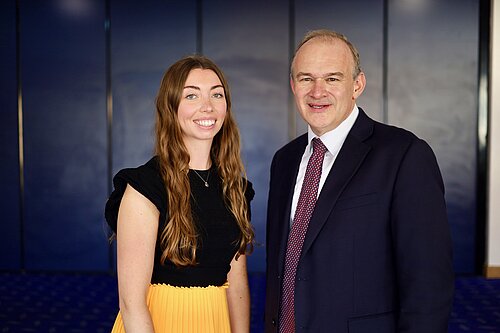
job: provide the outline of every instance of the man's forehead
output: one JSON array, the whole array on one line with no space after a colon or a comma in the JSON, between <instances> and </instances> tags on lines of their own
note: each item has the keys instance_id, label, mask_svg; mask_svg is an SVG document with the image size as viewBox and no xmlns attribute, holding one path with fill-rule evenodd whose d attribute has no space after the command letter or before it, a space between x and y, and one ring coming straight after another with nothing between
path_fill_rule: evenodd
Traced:
<instances>
[{"instance_id":1,"label":"man's forehead","mask_svg":"<svg viewBox=\"0 0 500 333\"><path fill-rule=\"evenodd\" d=\"M351 62L355 62L348 46L344 42L340 41L336 43L326 41L312 44L305 44L300 48L295 56L293 63L295 64L300 63L301 66L316 65L318 64L335 66L337 64L345 63L346 61Z\"/></svg>"},{"instance_id":2,"label":"man's forehead","mask_svg":"<svg viewBox=\"0 0 500 333\"><path fill-rule=\"evenodd\" d=\"M329 48L333 48L341 50L345 49L349 50L349 46L347 45L345 41L342 40L337 38L327 37L315 37L302 45L298 51L297 49L297 55L302 50L309 49L313 47L318 48L316 47Z\"/></svg>"}]
</instances>

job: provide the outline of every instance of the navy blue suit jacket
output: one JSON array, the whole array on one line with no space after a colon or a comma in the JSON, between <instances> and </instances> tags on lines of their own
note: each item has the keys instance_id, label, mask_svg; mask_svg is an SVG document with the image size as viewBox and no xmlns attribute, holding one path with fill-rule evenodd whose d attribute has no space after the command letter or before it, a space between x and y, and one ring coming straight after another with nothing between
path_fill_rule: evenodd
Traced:
<instances>
[{"instance_id":1,"label":"navy blue suit jacket","mask_svg":"<svg viewBox=\"0 0 500 333\"><path fill-rule=\"evenodd\" d=\"M296 275L295 300L296 332L370 333L417 332L422 333L447 332L448 318L451 310L454 284L450 236L445 204L443 182L434 154L428 144L408 131L373 121L360 109L359 115L346 139L319 195L306 235ZM292 197L300 162L307 143L307 133L281 148L274 156L271 171L267 219L267 276L266 281L265 332L277 332L278 319L285 250L289 228Z\"/></svg>"}]
</instances>

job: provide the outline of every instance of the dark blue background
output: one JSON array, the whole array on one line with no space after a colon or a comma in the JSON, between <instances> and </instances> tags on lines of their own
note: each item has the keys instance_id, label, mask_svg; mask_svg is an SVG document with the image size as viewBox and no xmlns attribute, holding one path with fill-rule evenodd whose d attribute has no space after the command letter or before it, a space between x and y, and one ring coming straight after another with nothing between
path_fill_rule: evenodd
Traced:
<instances>
[{"instance_id":1,"label":"dark blue background","mask_svg":"<svg viewBox=\"0 0 500 333\"><path fill-rule=\"evenodd\" d=\"M414 1L355 0L350 2L293 0L239 2L231 1L152 1L82 0L18 1L11 0L0 3L1 48L0 57L0 152L2 159L0 166L0 270L65 271L108 271L114 268L113 247L109 246L103 217L103 209L111 180L109 175L124 167L132 167L144 163L152 153L154 112L154 100L162 74L170 64L182 56L199 51L214 59L227 74L233 95L233 108L242 132L243 156L249 177L257 192L253 205L253 218L258 242L265 243L265 216L269 166L273 153L290 139L306 130L306 126L296 114L288 84L288 67L291 50L307 30L324 27L342 31L358 46L368 85L359 103L373 118L412 130L428 141L436 152L447 188L447 199L455 253L455 270L460 273L473 273L475 268L476 162L479 19L479 3L467 0ZM261 244L249 259L249 270L256 272L265 271L265 249ZM107 93L112 97L112 117L107 116ZM22 137L18 131L18 109L23 118ZM110 39L106 39L106 18L110 19ZM20 143L24 158L19 158ZM388 14L384 21L384 4ZM108 124L113 134L108 137Z\"/></svg>"}]
</instances>

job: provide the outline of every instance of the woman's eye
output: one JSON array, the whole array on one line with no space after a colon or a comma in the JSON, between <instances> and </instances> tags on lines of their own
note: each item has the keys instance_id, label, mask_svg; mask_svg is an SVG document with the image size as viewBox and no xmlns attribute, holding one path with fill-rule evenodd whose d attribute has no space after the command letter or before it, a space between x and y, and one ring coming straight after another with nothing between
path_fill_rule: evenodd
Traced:
<instances>
[{"instance_id":1,"label":"woman's eye","mask_svg":"<svg viewBox=\"0 0 500 333\"><path fill-rule=\"evenodd\" d=\"M214 92L213 97L219 99L224 97L225 96L221 93L215 93Z\"/></svg>"},{"instance_id":2,"label":"woman's eye","mask_svg":"<svg viewBox=\"0 0 500 333\"><path fill-rule=\"evenodd\" d=\"M185 98L189 100L195 99L197 97L196 94L187 94Z\"/></svg>"}]
</instances>

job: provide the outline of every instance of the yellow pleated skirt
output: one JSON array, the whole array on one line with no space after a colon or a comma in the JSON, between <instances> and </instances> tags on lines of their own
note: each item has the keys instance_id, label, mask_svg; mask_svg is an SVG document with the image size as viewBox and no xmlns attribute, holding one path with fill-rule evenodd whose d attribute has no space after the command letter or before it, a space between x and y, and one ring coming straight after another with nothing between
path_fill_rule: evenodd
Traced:
<instances>
[{"instance_id":1,"label":"yellow pleated skirt","mask_svg":"<svg viewBox=\"0 0 500 333\"><path fill-rule=\"evenodd\" d=\"M212 286L206 287L178 287L162 284L151 284L147 296L147 303L153 323L155 333L196 333L200 332L207 333L230 333L230 326L229 313L226 293L227 285L219 287ZM118 314L112 329L112 333L125 333L125 329L122 321L121 313Z\"/></svg>"}]
</instances>

